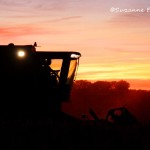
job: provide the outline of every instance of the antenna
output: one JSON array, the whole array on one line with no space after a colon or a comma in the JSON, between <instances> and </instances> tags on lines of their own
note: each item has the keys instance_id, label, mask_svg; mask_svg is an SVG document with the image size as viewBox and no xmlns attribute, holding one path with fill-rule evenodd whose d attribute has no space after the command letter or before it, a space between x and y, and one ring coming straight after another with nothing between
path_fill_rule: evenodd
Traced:
<instances>
[{"instance_id":1,"label":"antenna","mask_svg":"<svg viewBox=\"0 0 150 150\"><path fill-rule=\"evenodd\" d=\"M34 43L34 47L37 47L37 43L35 41Z\"/></svg>"},{"instance_id":2,"label":"antenna","mask_svg":"<svg viewBox=\"0 0 150 150\"><path fill-rule=\"evenodd\" d=\"M34 42L34 45L32 46L36 47L40 47L41 46L37 46L37 42Z\"/></svg>"}]
</instances>

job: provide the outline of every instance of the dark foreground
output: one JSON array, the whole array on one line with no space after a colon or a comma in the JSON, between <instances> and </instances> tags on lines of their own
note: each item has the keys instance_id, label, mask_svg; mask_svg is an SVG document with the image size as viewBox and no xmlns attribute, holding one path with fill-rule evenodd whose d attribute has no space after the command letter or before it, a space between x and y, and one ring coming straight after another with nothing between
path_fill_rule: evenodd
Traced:
<instances>
[{"instance_id":1,"label":"dark foreground","mask_svg":"<svg viewBox=\"0 0 150 150\"><path fill-rule=\"evenodd\" d=\"M26 118L22 119L16 118L10 119L6 119L0 118L0 136L1 138L0 143L1 149L17 149L22 150L26 149L43 150L53 149L76 150L86 150L115 149L120 150L135 149L146 150L150 149L150 126L146 125L144 126L138 123L130 125L120 125L108 122L106 120L92 121L84 121L78 120L66 114L62 113L59 117L49 117L41 118L35 119L37 118Z\"/></svg>"}]
</instances>

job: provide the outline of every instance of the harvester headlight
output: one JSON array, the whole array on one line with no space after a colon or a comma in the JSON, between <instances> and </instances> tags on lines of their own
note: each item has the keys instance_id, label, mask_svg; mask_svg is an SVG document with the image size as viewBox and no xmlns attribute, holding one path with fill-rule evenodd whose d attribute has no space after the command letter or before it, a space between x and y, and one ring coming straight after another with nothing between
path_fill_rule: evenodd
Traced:
<instances>
[{"instance_id":1,"label":"harvester headlight","mask_svg":"<svg viewBox=\"0 0 150 150\"><path fill-rule=\"evenodd\" d=\"M71 58L75 58L76 59L80 57L80 55L76 54L71 54Z\"/></svg>"},{"instance_id":2,"label":"harvester headlight","mask_svg":"<svg viewBox=\"0 0 150 150\"><path fill-rule=\"evenodd\" d=\"M24 52L26 51L20 50L17 52L17 56L21 58L25 57L26 53Z\"/></svg>"}]
</instances>

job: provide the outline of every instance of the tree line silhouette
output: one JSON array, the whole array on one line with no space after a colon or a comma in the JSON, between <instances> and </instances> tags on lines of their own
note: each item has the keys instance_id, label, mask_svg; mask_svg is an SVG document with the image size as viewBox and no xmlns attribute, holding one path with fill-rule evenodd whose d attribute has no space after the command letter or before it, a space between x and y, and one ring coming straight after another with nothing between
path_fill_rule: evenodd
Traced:
<instances>
[{"instance_id":1,"label":"tree line silhouette","mask_svg":"<svg viewBox=\"0 0 150 150\"><path fill-rule=\"evenodd\" d=\"M69 113L78 118L81 118L82 115L86 116L89 119L91 119L89 112L90 109L92 108L95 112L100 118L105 118L109 109L120 107L125 107L134 115L136 119L145 124L146 123L150 124L150 91L146 90L142 90L130 89L130 83L124 80L116 81L99 81L93 82L86 80L76 80L74 83L72 90L71 97L69 103L65 103L63 106L64 111L68 112Z\"/></svg>"}]
</instances>

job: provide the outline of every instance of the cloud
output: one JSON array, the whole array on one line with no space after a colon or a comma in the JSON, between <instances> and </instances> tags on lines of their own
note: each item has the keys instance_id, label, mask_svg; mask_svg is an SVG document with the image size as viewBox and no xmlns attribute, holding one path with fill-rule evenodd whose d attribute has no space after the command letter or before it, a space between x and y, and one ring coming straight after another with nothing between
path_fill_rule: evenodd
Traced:
<instances>
[{"instance_id":1,"label":"cloud","mask_svg":"<svg viewBox=\"0 0 150 150\"><path fill-rule=\"evenodd\" d=\"M64 17L56 19L48 20L46 21L49 22L57 22L70 20L79 19L83 17L81 16L70 16L68 17Z\"/></svg>"},{"instance_id":2,"label":"cloud","mask_svg":"<svg viewBox=\"0 0 150 150\"><path fill-rule=\"evenodd\" d=\"M121 13L116 13L112 14L111 18L108 21L107 19L107 23L109 23L109 25L110 25L117 28L120 27L132 27L134 28L146 26L149 27L150 19L149 14L150 16L150 11L149 13L145 12L141 13L132 13L134 12L127 13L121 12L123 13L119 12Z\"/></svg>"},{"instance_id":3,"label":"cloud","mask_svg":"<svg viewBox=\"0 0 150 150\"><path fill-rule=\"evenodd\" d=\"M72 16L62 17L54 19L52 18L51 20L50 17L46 16L40 16L37 14L31 14L25 13L27 14L18 14L14 15L16 14L11 15L7 16L9 15L5 15L2 17L13 19L23 19L21 18L31 20L34 18L36 23L37 19L38 21L42 23L42 22L45 23L57 22L70 20L79 19L83 17L81 16ZM40 18L46 18L44 20L40 20Z\"/></svg>"},{"instance_id":4,"label":"cloud","mask_svg":"<svg viewBox=\"0 0 150 150\"><path fill-rule=\"evenodd\" d=\"M29 4L34 0L24 0L20 1L12 0L0 0L0 4L5 6L12 5L18 5Z\"/></svg>"},{"instance_id":5,"label":"cloud","mask_svg":"<svg viewBox=\"0 0 150 150\"><path fill-rule=\"evenodd\" d=\"M37 27L33 26L24 25L20 26L22 25L19 26L19 25L16 27L2 27L0 28L0 32L1 36L8 37L18 36L22 36L23 34L23 36L27 35L40 34L44 34L44 32L42 28Z\"/></svg>"},{"instance_id":6,"label":"cloud","mask_svg":"<svg viewBox=\"0 0 150 150\"><path fill-rule=\"evenodd\" d=\"M0 5L1 9L7 9L15 11L19 10L23 10L25 11L29 9L33 9L38 11L45 10L43 11L50 10L60 10L58 11L66 9L68 5L66 5L70 2L67 0L60 0L62 1L56 0L50 0L52 1L46 0L24 0L20 1L16 0L0 0Z\"/></svg>"},{"instance_id":7,"label":"cloud","mask_svg":"<svg viewBox=\"0 0 150 150\"><path fill-rule=\"evenodd\" d=\"M20 1L14 0L0 0L0 4L1 12L3 10L7 11L11 11L24 10L22 9L23 7L25 12L26 9L24 8L28 8L30 7L34 4L33 1L35 0L24 0Z\"/></svg>"}]
</instances>

